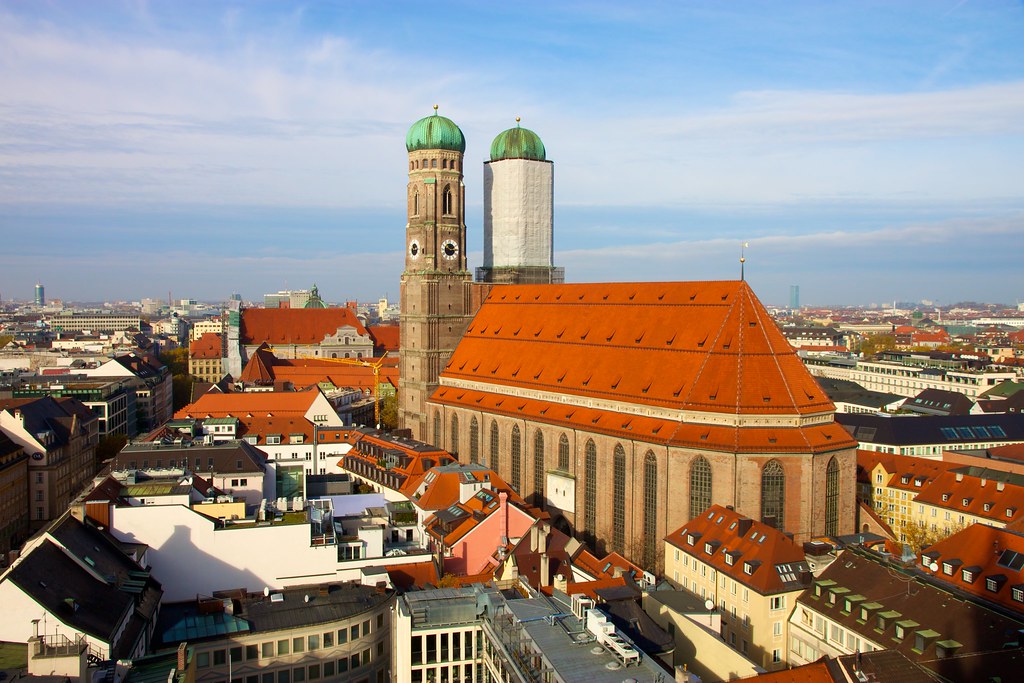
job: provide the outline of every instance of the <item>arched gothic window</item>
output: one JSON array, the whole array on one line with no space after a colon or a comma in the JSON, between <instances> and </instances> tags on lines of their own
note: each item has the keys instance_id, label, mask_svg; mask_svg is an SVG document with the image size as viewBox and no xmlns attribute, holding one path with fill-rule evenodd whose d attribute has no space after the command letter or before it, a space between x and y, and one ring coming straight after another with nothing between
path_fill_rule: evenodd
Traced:
<instances>
[{"instance_id":1,"label":"arched gothic window","mask_svg":"<svg viewBox=\"0 0 1024 683\"><path fill-rule=\"evenodd\" d=\"M839 532L839 516L838 512L839 502L839 464L833 456L829 461L826 470L825 507L825 534L829 536L836 536Z\"/></svg>"},{"instance_id":2,"label":"arched gothic window","mask_svg":"<svg viewBox=\"0 0 1024 683\"><path fill-rule=\"evenodd\" d=\"M450 433L450 441L447 449L458 459L459 443L459 423L457 415L453 414L451 418Z\"/></svg>"},{"instance_id":3,"label":"arched gothic window","mask_svg":"<svg viewBox=\"0 0 1024 683\"><path fill-rule=\"evenodd\" d=\"M592 547L596 538L596 512L597 484L596 480L597 465L596 446L592 440L588 440L585 446L584 519L583 527L585 539Z\"/></svg>"},{"instance_id":4,"label":"arched gothic window","mask_svg":"<svg viewBox=\"0 0 1024 683\"><path fill-rule=\"evenodd\" d=\"M452 207L453 196L449 185L446 185L443 191L442 200L442 213L445 215L449 215L453 214Z\"/></svg>"},{"instance_id":5,"label":"arched gothic window","mask_svg":"<svg viewBox=\"0 0 1024 683\"><path fill-rule=\"evenodd\" d=\"M419 215L420 211L420 207L419 194L418 190L414 190L413 194L412 211L413 215Z\"/></svg>"},{"instance_id":6,"label":"arched gothic window","mask_svg":"<svg viewBox=\"0 0 1024 683\"><path fill-rule=\"evenodd\" d=\"M569 443L566 435L561 433L558 448L558 469L565 472L569 471L570 458Z\"/></svg>"},{"instance_id":7,"label":"arched gothic window","mask_svg":"<svg viewBox=\"0 0 1024 683\"><path fill-rule=\"evenodd\" d=\"M496 421L492 421L490 433L490 460L489 467L494 470L498 471L499 434L499 429Z\"/></svg>"},{"instance_id":8,"label":"arched gothic window","mask_svg":"<svg viewBox=\"0 0 1024 683\"><path fill-rule=\"evenodd\" d=\"M522 491L521 472L522 468L521 439L520 429L518 425L513 425L511 433L511 485L517 493Z\"/></svg>"},{"instance_id":9,"label":"arched gothic window","mask_svg":"<svg viewBox=\"0 0 1024 683\"><path fill-rule=\"evenodd\" d=\"M435 411L433 423L433 445L441 448L441 419L439 411Z\"/></svg>"},{"instance_id":10,"label":"arched gothic window","mask_svg":"<svg viewBox=\"0 0 1024 683\"><path fill-rule=\"evenodd\" d=\"M771 460L764 467L762 471L761 488L761 521L780 530L784 529L785 479L785 475L782 465L776 460Z\"/></svg>"},{"instance_id":11,"label":"arched gothic window","mask_svg":"<svg viewBox=\"0 0 1024 683\"><path fill-rule=\"evenodd\" d=\"M479 424L476 416L473 416L471 420L470 429L470 463L476 463L479 461Z\"/></svg>"},{"instance_id":12,"label":"arched gothic window","mask_svg":"<svg viewBox=\"0 0 1024 683\"><path fill-rule=\"evenodd\" d=\"M545 466L544 439L543 433L539 429L535 431L534 446L533 471L534 497L535 503L539 505L543 502Z\"/></svg>"},{"instance_id":13,"label":"arched gothic window","mask_svg":"<svg viewBox=\"0 0 1024 683\"><path fill-rule=\"evenodd\" d=\"M626 481L626 457L623 447L617 443L614 450L613 466L613 550L621 554L625 552L625 528L626 524L625 515Z\"/></svg>"},{"instance_id":14,"label":"arched gothic window","mask_svg":"<svg viewBox=\"0 0 1024 683\"><path fill-rule=\"evenodd\" d=\"M712 468L707 459L702 456L698 456L690 464L690 494L689 519L695 519L711 505L712 493Z\"/></svg>"},{"instance_id":15,"label":"arched gothic window","mask_svg":"<svg viewBox=\"0 0 1024 683\"><path fill-rule=\"evenodd\" d=\"M643 548L643 566L653 572L657 558L657 486L658 482L656 457L652 451L648 451L644 457L643 482L643 531L644 535Z\"/></svg>"}]
</instances>

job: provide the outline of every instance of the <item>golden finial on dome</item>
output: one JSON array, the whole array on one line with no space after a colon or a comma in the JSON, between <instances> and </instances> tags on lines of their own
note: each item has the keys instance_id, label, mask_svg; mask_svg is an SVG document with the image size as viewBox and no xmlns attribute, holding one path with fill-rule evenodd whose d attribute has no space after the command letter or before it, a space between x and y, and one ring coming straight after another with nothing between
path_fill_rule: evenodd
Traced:
<instances>
[{"instance_id":1,"label":"golden finial on dome","mask_svg":"<svg viewBox=\"0 0 1024 683\"><path fill-rule=\"evenodd\" d=\"M521 120L521 119L518 115L517 117L516 115L515 120L518 126Z\"/></svg>"},{"instance_id":2,"label":"golden finial on dome","mask_svg":"<svg viewBox=\"0 0 1024 683\"><path fill-rule=\"evenodd\" d=\"M439 105L438 104L434 104L433 107L436 115L438 110L439 109Z\"/></svg>"}]
</instances>

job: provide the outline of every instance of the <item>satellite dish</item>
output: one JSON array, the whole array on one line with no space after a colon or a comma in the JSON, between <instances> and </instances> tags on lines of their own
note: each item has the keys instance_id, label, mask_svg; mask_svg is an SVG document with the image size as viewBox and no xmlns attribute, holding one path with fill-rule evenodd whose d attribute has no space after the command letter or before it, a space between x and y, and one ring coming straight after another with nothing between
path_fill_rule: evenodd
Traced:
<instances>
[{"instance_id":1,"label":"satellite dish","mask_svg":"<svg viewBox=\"0 0 1024 683\"><path fill-rule=\"evenodd\" d=\"M710 611L714 609L715 604L711 599L707 599L704 604L706 609Z\"/></svg>"},{"instance_id":2,"label":"satellite dish","mask_svg":"<svg viewBox=\"0 0 1024 683\"><path fill-rule=\"evenodd\" d=\"M310 601L310 598L308 594L307 594L305 595L304 596L304 602L307 603Z\"/></svg>"},{"instance_id":3,"label":"satellite dish","mask_svg":"<svg viewBox=\"0 0 1024 683\"><path fill-rule=\"evenodd\" d=\"M935 572L938 570L939 566L937 562L933 561L930 566L931 571Z\"/></svg>"},{"instance_id":4,"label":"satellite dish","mask_svg":"<svg viewBox=\"0 0 1024 683\"><path fill-rule=\"evenodd\" d=\"M263 593L264 597L268 597L270 593L270 591L269 587L266 587L263 589Z\"/></svg>"}]
</instances>

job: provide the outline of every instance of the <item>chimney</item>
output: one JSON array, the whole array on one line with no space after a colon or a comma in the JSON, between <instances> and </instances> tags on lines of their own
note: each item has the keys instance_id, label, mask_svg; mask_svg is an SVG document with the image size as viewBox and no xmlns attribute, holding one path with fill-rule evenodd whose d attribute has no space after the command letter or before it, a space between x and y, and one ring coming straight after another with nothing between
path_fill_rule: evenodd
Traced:
<instances>
[{"instance_id":1,"label":"chimney","mask_svg":"<svg viewBox=\"0 0 1024 683\"><path fill-rule=\"evenodd\" d=\"M742 517L737 521L736 536L738 537L742 537L749 531L752 526L752 519L746 517Z\"/></svg>"},{"instance_id":2,"label":"chimney","mask_svg":"<svg viewBox=\"0 0 1024 683\"><path fill-rule=\"evenodd\" d=\"M503 491L499 493L499 516L501 543L503 546L508 544L508 508L507 504L508 494Z\"/></svg>"},{"instance_id":3,"label":"chimney","mask_svg":"<svg viewBox=\"0 0 1024 683\"><path fill-rule=\"evenodd\" d=\"M177 651L177 663L176 667L178 672L182 672L185 671L187 663L187 652L186 643L184 642L179 644Z\"/></svg>"},{"instance_id":4,"label":"chimney","mask_svg":"<svg viewBox=\"0 0 1024 683\"><path fill-rule=\"evenodd\" d=\"M1004 482L1000 481L996 483L997 488L996 491L1003 491L1005 486Z\"/></svg>"}]
</instances>

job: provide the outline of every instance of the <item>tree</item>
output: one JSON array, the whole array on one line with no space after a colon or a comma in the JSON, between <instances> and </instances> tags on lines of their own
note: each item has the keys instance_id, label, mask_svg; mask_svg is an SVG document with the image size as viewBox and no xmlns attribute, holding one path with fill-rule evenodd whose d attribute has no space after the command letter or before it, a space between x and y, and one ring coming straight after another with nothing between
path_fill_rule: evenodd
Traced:
<instances>
[{"instance_id":1,"label":"tree","mask_svg":"<svg viewBox=\"0 0 1024 683\"><path fill-rule=\"evenodd\" d=\"M398 424L398 400L396 392L384 396L381 401L380 418L381 424L381 428L385 430L392 430L397 428Z\"/></svg>"},{"instance_id":2,"label":"tree","mask_svg":"<svg viewBox=\"0 0 1024 683\"><path fill-rule=\"evenodd\" d=\"M965 526L958 524L953 524L933 529L924 523L910 521L901 523L899 530L906 538L905 543L911 547L915 553L919 553L926 548L962 530Z\"/></svg>"},{"instance_id":3,"label":"tree","mask_svg":"<svg viewBox=\"0 0 1024 683\"><path fill-rule=\"evenodd\" d=\"M893 350L896 345L896 341L893 336L884 334L877 334L864 337L861 341L859 349L861 354L866 357L879 353L883 351Z\"/></svg>"},{"instance_id":4,"label":"tree","mask_svg":"<svg viewBox=\"0 0 1024 683\"><path fill-rule=\"evenodd\" d=\"M97 445L95 453L95 457L97 469L101 468L103 463L115 457L124 447L128 442L127 436L120 434L112 434L100 439Z\"/></svg>"},{"instance_id":5,"label":"tree","mask_svg":"<svg viewBox=\"0 0 1024 683\"><path fill-rule=\"evenodd\" d=\"M192 386L194 379L188 372L188 347L179 347L160 354L160 361L166 365L172 376L172 396L173 410L177 411L187 405L191 400Z\"/></svg>"}]
</instances>

